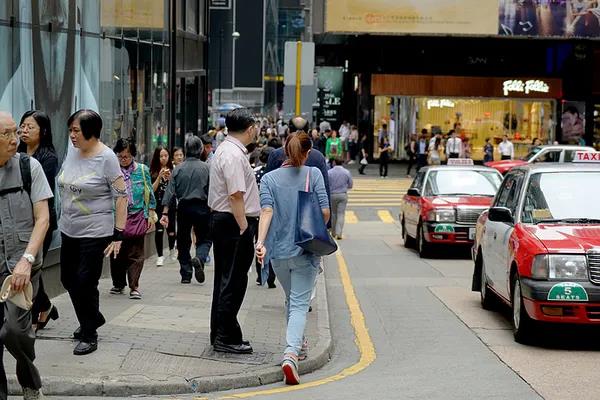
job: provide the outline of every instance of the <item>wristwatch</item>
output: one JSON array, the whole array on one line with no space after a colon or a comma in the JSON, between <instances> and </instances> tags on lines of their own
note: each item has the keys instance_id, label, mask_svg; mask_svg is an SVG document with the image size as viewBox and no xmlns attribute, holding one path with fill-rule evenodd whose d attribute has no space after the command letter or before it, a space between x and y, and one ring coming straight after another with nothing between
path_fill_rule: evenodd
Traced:
<instances>
[{"instance_id":1,"label":"wristwatch","mask_svg":"<svg viewBox=\"0 0 600 400\"><path fill-rule=\"evenodd\" d=\"M27 253L24 253L22 256L22 258L26 259L30 264L33 264L35 261L35 256L31 254Z\"/></svg>"}]
</instances>

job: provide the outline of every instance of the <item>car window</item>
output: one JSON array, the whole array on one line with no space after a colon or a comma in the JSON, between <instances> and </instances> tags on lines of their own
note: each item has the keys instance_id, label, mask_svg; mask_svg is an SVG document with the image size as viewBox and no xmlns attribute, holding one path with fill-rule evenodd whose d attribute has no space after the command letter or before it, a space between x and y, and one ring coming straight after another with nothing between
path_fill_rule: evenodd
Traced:
<instances>
[{"instance_id":1,"label":"car window","mask_svg":"<svg viewBox=\"0 0 600 400\"><path fill-rule=\"evenodd\" d=\"M534 161L535 163L542 162L558 162L560 161L560 157L562 150L550 150L540 154L536 157Z\"/></svg>"},{"instance_id":2,"label":"car window","mask_svg":"<svg viewBox=\"0 0 600 400\"><path fill-rule=\"evenodd\" d=\"M430 172L425 187L424 196L439 196L444 195L448 196L473 195L494 197L501 182L501 176L495 171L467 170L460 170L449 169L445 170L435 170Z\"/></svg>"},{"instance_id":3,"label":"car window","mask_svg":"<svg viewBox=\"0 0 600 400\"><path fill-rule=\"evenodd\" d=\"M578 150L565 150L564 155L564 162L571 162L574 160L575 156L575 155Z\"/></svg>"},{"instance_id":4,"label":"car window","mask_svg":"<svg viewBox=\"0 0 600 400\"><path fill-rule=\"evenodd\" d=\"M521 172L511 172L506 177L498 193L494 206L499 207L505 207L510 209L515 214L519 200L519 196L525 175Z\"/></svg>"},{"instance_id":5,"label":"car window","mask_svg":"<svg viewBox=\"0 0 600 400\"><path fill-rule=\"evenodd\" d=\"M419 172L413 181L413 182L410 188L413 189L422 189L423 185L423 181L425 177L425 172L423 171L424 172Z\"/></svg>"}]
</instances>

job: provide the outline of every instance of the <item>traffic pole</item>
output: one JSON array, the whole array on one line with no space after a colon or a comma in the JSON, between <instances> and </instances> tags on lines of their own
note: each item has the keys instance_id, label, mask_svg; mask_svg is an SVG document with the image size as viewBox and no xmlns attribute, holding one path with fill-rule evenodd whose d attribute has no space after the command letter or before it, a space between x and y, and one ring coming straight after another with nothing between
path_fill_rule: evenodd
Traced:
<instances>
[{"instance_id":1,"label":"traffic pole","mask_svg":"<svg viewBox=\"0 0 600 400\"><path fill-rule=\"evenodd\" d=\"M295 101L296 99L295 115L301 115L301 83L302 61L302 42L298 40L297 45L296 76Z\"/></svg>"}]
</instances>

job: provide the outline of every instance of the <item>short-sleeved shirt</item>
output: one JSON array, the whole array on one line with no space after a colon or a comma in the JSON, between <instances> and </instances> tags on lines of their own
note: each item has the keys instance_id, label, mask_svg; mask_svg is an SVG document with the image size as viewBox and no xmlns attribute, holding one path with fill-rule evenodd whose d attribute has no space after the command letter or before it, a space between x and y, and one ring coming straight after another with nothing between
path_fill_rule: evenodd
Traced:
<instances>
[{"instance_id":1,"label":"short-sleeved shirt","mask_svg":"<svg viewBox=\"0 0 600 400\"><path fill-rule=\"evenodd\" d=\"M238 192L242 192L244 201L246 216L258 216L260 213L260 206L258 188L253 170L247 157L247 150L243 144L237 139L231 135L228 135L224 142L218 147L211 162L210 173L210 182L208 200L209 207L214 211L232 213L229 197Z\"/></svg>"},{"instance_id":2,"label":"short-sleeved shirt","mask_svg":"<svg viewBox=\"0 0 600 400\"><path fill-rule=\"evenodd\" d=\"M118 191L113 184L122 174L118 160L114 152L103 144L103 149L96 155L86 158L82 157L78 148L70 148L57 178L61 202L61 217L59 221L59 228L61 232L70 237L77 238L99 238L111 236L114 230L114 200L118 197L127 197L126 191Z\"/></svg>"},{"instance_id":3,"label":"short-sleeved shirt","mask_svg":"<svg viewBox=\"0 0 600 400\"><path fill-rule=\"evenodd\" d=\"M32 157L30 157L30 165L32 182L31 183L31 191L30 198L32 203L34 203L52 198L53 198L52 192L43 170L39 161ZM19 160L22 154L18 153L3 167L0 167L0 188L6 188L11 186L9 183L13 178L9 175L20 169L19 164Z\"/></svg>"}]
</instances>

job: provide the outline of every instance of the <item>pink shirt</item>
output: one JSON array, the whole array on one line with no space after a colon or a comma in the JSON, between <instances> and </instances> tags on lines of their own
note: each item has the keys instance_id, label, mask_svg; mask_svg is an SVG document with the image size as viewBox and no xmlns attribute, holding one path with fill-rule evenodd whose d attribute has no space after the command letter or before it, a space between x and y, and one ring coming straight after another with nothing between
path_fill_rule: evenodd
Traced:
<instances>
[{"instance_id":1,"label":"pink shirt","mask_svg":"<svg viewBox=\"0 0 600 400\"><path fill-rule=\"evenodd\" d=\"M222 144L218 146L214 156L211 160L210 167L210 181L208 199L208 204L212 211L233 213L232 212L229 196L242 191L244 200L246 216L258 217L260 213L260 206L258 188L252 167L250 165L247 155L247 150L243 144L237 139L231 135L228 135Z\"/></svg>"}]
</instances>

